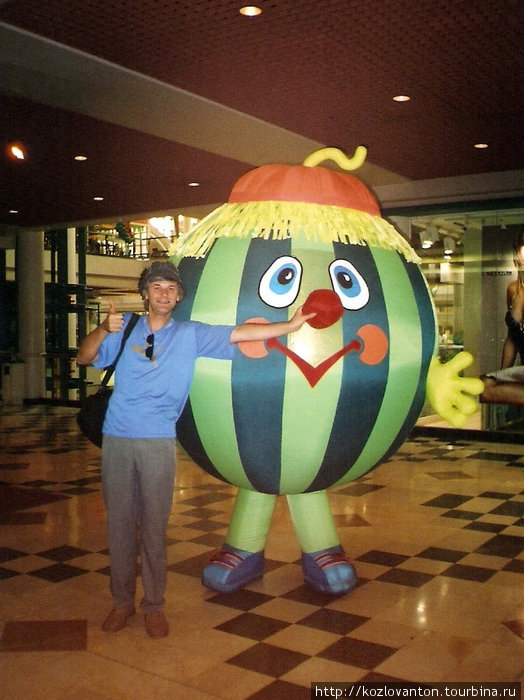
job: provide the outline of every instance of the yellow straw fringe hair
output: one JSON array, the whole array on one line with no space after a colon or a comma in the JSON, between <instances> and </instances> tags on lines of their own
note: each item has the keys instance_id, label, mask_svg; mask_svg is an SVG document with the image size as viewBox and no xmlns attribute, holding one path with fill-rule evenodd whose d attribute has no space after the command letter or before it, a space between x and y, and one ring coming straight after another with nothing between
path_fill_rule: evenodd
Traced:
<instances>
[{"instance_id":1,"label":"yellow straw fringe hair","mask_svg":"<svg viewBox=\"0 0 524 700\"><path fill-rule=\"evenodd\" d=\"M198 258L205 257L216 239L221 237L260 238L271 240L281 240L303 235L310 240L362 245L396 250L409 262L419 263L419 257L400 233L383 218L358 210L312 203L269 201L256 201L244 203L226 203L216 209L205 217L187 234L182 236L172 244L168 253L176 258L191 257Z\"/></svg>"}]
</instances>

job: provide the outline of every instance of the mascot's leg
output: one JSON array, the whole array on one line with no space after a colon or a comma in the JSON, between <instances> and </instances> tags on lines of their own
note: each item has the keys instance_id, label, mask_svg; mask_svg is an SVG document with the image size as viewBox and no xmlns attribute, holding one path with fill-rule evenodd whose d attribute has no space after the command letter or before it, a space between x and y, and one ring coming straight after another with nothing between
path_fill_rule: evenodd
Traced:
<instances>
[{"instance_id":1,"label":"mascot's leg","mask_svg":"<svg viewBox=\"0 0 524 700\"><path fill-rule=\"evenodd\" d=\"M270 524L276 501L276 496L255 492L240 488L235 503L226 541L221 550L213 556L202 572L202 583L207 587L220 592L234 592L252 581L262 577L264 568L264 549Z\"/></svg>"},{"instance_id":2,"label":"mascot's leg","mask_svg":"<svg viewBox=\"0 0 524 700\"><path fill-rule=\"evenodd\" d=\"M348 592L357 586L356 571L341 546L339 540L327 495L325 491L293 495L287 496L293 523L302 551L302 568L305 581L316 590L336 595Z\"/></svg>"}]
</instances>

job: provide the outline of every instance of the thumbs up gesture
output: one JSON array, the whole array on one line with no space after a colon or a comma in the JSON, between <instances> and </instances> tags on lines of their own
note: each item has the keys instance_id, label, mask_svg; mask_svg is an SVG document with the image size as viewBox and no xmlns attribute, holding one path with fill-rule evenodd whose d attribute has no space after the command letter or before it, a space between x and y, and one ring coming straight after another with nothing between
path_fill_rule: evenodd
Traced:
<instances>
[{"instance_id":1,"label":"thumbs up gesture","mask_svg":"<svg viewBox=\"0 0 524 700\"><path fill-rule=\"evenodd\" d=\"M111 333L118 332L122 329L123 325L123 314L116 312L115 303L112 297L109 301L109 308L108 313L101 325L106 331Z\"/></svg>"}]
</instances>

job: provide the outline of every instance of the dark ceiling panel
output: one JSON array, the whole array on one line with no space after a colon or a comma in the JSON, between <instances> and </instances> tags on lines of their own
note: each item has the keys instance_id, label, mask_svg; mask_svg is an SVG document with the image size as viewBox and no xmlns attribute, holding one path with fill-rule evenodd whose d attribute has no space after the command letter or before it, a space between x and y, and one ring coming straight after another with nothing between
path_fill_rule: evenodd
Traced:
<instances>
[{"instance_id":1,"label":"dark ceiling panel","mask_svg":"<svg viewBox=\"0 0 524 700\"><path fill-rule=\"evenodd\" d=\"M308 0L260 0L261 16L247 19L238 13L240 3L230 0L143 1L110 0L13 0L0 4L0 20L185 90L311 139L352 153L357 144L367 145L369 162L413 180L523 169L524 165L523 113L524 101L523 3L519 0ZM23 225L82 219L103 212L153 211L193 201L205 203L224 200L238 174L251 166L89 118L2 96L0 83L1 137L18 130L22 136L37 143L29 182L4 163L0 175L10 181L9 197L0 203L0 223L10 221L4 210L15 191L24 204ZM70 163L70 151L83 143L97 154L82 172ZM110 195L99 210L86 201L99 181ZM207 185L191 193L178 189L192 169ZM411 95L408 103L393 103L394 94ZM480 141L490 145L484 150L473 148ZM50 178L61 184L53 189ZM96 150L103 141L108 149ZM48 201L38 199L46 191Z\"/></svg>"},{"instance_id":2,"label":"dark ceiling panel","mask_svg":"<svg viewBox=\"0 0 524 700\"><path fill-rule=\"evenodd\" d=\"M20 142L27 148L27 160L6 159L2 169L4 185L0 191L0 210L17 209L25 227L43 223L67 223L114 215L123 216L130 213L146 213L199 205L202 201L219 203L228 198L232 183L250 168L247 164L210 154L203 151L77 114L40 105L35 119L34 102L6 97L0 99L7 119L0 122L0 137L4 143ZM76 162L73 157L79 153L88 157L84 162ZM201 183L197 189L187 185L194 181ZM94 202L93 197L103 195L103 202Z\"/></svg>"}]
</instances>

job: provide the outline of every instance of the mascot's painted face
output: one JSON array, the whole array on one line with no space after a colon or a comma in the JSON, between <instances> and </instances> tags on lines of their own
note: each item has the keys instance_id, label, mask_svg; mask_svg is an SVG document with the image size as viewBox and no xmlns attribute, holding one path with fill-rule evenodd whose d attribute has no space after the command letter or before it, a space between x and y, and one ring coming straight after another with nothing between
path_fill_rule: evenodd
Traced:
<instances>
[{"instance_id":1,"label":"mascot's painted face","mask_svg":"<svg viewBox=\"0 0 524 700\"><path fill-rule=\"evenodd\" d=\"M287 320L301 303L318 315L296 333L264 343L241 344L232 362L198 359L190 397L176 429L182 446L199 465L214 476L241 487L266 493L288 494L317 491L358 478L383 461L405 440L419 415L425 399L426 378L435 343L435 318L430 296L419 266L388 247L309 240L299 234L283 240L229 237L218 238L204 258L184 257L177 262L188 292L185 301L175 310L175 318L236 325L247 322L271 322Z\"/></svg>"}]
</instances>

